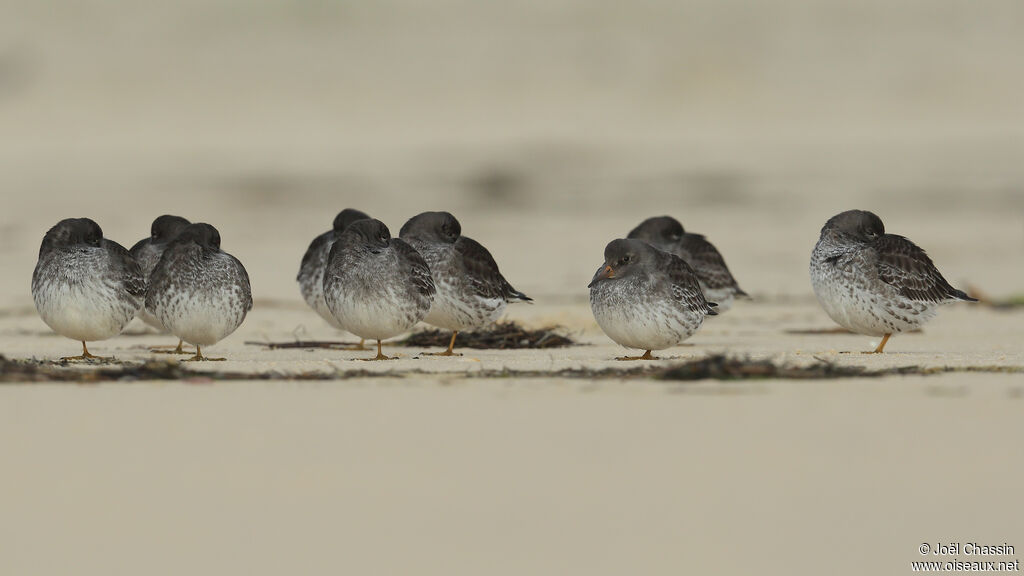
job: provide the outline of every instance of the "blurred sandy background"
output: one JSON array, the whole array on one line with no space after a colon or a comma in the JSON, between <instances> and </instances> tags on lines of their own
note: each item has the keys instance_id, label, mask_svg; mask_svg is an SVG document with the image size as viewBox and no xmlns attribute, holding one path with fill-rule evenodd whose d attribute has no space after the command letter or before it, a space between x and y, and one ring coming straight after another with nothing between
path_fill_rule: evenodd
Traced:
<instances>
[{"instance_id":1,"label":"blurred sandy background","mask_svg":"<svg viewBox=\"0 0 1024 576\"><path fill-rule=\"evenodd\" d=\"M760 306L796 301L797 327L831 325L812 300L806 264L823 220L845 208L866 208L927 249L951 282L1002 296L1024 290L1024 3L988 2L624 2L569 0L504 4L466 0L353 2L6 2L0 13L0 311L18 320L0 333L0 354L63 353L31 311L30 278L42 233L62 217L89 216L126 247L147 235L152 217L169 212L214 224L251 274L261 335L287 340L298 322L323 329L311 312L299 321L273 314L301 301L293 278L306 245L346 205L364 209L397 231L406 218L425 209L448 209L495 254L507 278L541 303L520 314L537 322L553 317L600 340L587 316L585 287L607 243L649 215L669 213L718 244L742 286L761 300L740 306L720 324L740 330L747 318L779 318ZM0 483L0 571L9 574L445 573L452 574L906 573L920 541L985 538L1024 547L1024 526L1009 507L1024 471L1012 457L1021 434L1020 386L1012 376L960 375L939 378L797 384L772 382L731 394L675 394L655 385L596 387L564 382L490 383L449 387L436 380L306 385L274 382L200 389L180 386L8 387L0 391L5 477ZM1024 336L1017 317L959 310L935 321L934 340L904 339L904 350L964 345L987 361L1016 363ZM755 331L755 344L787 350L795 343Z\"/></svg>"}]
</instances>

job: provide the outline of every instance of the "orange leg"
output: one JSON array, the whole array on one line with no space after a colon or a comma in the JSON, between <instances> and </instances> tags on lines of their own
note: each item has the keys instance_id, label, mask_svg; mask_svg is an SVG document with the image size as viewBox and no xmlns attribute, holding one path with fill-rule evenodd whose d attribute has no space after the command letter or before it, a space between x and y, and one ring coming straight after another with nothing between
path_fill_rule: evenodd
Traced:
<instances>
[{"instance_id":1,"label":"orange leg","mask_svg":"<svg viewBox=\"0 0 1024 576\"><path fill-rule=\"evenodd\" d=\"M461 356L462 354L453 352L454 346L458 331L453 331L449 346L446 351L442 352L432 353L423 353L423 355L452 356Z\"/></svg>"},{"instance_id":2,"label":"orange leg","mask_svg":"<svg viewBox=\"0 0 1024 576\"><path fill-rule=\"evenodd\" d=\"M891 334L885 334L882 340L876 348L876 349L872 351L866 353L875 354L879 354L883 353L883 349L891 336Z\"/></svg>"},{"instance_id":3,"label":"orange leg","mask_svg":"<svg viewBox=\"0 0 1024 576\"><path fill-rule=\"evenodd\" d=\"M113 360L113 357L101 357L93 355L88 351L85 341L82 341L83 352L81 356L63 357L62 356L61 361L74 361L83 360L87 361L89 360L108 361Z\"/></svg>"},{"instance_id":4,"label":"orange leg","mask_svg":"<svg viewBox=\"0 0 1024 576\"><path fill-rule=\"evenodd\" d=\"M377 339L377 356L373 358L362 358L359 360L372 361L387 360L398 359L395 357L390 357L383 354L382 349L382 345L381 340Z\"/></svg>"},{"instance_id":5,"label":"orange leg","mask_svg":"<svg viewBox=\"0 0 1024 576\"><path fill-rule=\"evenodd\" d=\"M163 346L150 349L150 352L160 354L176 354L180 355L185 354L189 354L191 353L183 350L183 342L180 338L177 347L172 350L163 350Z\"/></svg>"},{"instance_id":6,"label":"orange leg","mask_svg":"<svg viewBox=\"0 0 1024 576\"><path fill-rule=\"evenodd\" d=\"M614 359L621 361L648 360L659 360L660 358L656 357L651 354L651 350L646 350L642 356L630 357L629 356L617 357Z\"/></svg>"}]
</instances>

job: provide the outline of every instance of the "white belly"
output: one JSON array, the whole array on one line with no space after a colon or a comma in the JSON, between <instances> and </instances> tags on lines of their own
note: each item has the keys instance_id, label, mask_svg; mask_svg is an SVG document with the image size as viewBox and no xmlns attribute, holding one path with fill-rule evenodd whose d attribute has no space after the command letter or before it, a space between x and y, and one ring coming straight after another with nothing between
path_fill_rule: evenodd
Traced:
<instances>
[{"instance_id":1,"label":"white belly","mask_svg":"<svg viewBox=\"0 0 1024 576\"><path fill-rule=\"evenodd\" d=\"M680 308L651 303L642 305L625 306L615 303L620 301L594 298L592 293L591 306L596 321L608 337L624 347L643 350L660 350L676 346L694 334L703 323L703 314L689 312Z\"/></svg>"},{"instance_id":2,"label":"white belly","mask_svg":"<svg viewBox=\"0 0 1024 576\"><path fill-rule=\"evenodd\" d=\"M342 328L364 339L381 340L393 337L409 331L425 315L421 312L417 313L414 303L400 301L392 290L383 290L378 298L356 298L344 293L333 295L328 299L328 304Z\"/></svg>"},{"instance_id":3,"label":"white belly","mask_svg":"<svg viewBox=\"0 0 1024 576\"><path fill-rule=\"evenodd\" d=\"M178 291L170 291L167 295L161 298L161 303L155 312L157 319L174 335L190 344L204 346L212 345L234 332L243 322L245 315L244 307L233 301L233 295L228 291L217 293L189 294Z\"/></svg>"},{"instance_id":4,"label":"white belly","mask_svg":"<svg viewBox=\"0 0 1024 576\"><path fill-rule=\"evenodd\" d=\"M34 294L34 298L37 309L44 322L58 334L79 341L95 341L108 339L120 333L135 315L137 309L120 299L113 288L96 281L89 281L73 284L53 281L40 286Z\"/></svg>"},{"instance_id":5,"label":"white belly","mask_svg":"<svg viewBox=\"0 0 1024 576\"><path fill-rule=\"evenodd\" d=\"M916 330L936 315L938 304L914 301L901 297L891 288L879 293L846 280L845 276L836 274L828 277L812 276L812 285L819 303L831 319L841 326L855 333L874 336Z\"/></svg>"}]
</instances>

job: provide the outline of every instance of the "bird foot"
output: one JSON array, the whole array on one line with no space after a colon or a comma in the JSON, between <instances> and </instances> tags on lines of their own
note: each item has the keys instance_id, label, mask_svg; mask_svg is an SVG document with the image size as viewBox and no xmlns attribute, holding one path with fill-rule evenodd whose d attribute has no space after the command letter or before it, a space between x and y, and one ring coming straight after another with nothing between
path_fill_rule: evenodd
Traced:
<instances>
[{"instance_id":1,"label":"bird foot","mask_svg":"<svg viewBox=\"0 0 1024 576\"><path fill-rule=\"evenodd\" d=\"M463 356L463 353L455 353L451 350L447 350L442 352L423 352L419 355L426 356L444 356L448 357L455 356Z\"/></svg>"},{"instance_id":2,"label":"bird foot","mask_svg":"<svg viewBox=\"0 0 1024 576\"><path fill-rule=\"evenodd\" d=\"M396 356L392 356L390 357L380 353L376 357L370 358L360 358L357 360L366 361L371 361L392 360L396 360L399 358Z\"/></svg>"}]
</instances>

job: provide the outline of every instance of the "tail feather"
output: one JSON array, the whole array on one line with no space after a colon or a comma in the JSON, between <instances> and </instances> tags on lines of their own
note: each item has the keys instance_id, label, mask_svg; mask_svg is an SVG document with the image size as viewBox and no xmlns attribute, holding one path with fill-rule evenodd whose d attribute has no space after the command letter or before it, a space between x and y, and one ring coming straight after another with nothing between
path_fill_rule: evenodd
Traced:
<instances>
[{"instance_id":1,"label":"tail feather","mask_svg":"<svg viewBox=\"0 0 1024 576\"><path fill-rule=\"evenodd\" d=\"M953 295L956 299L971 302L978 302L979 300L970 296L964 292L960 290L954 289Z\"/></svg>"},{"instance_id":2,"label":"tail feather","mask_svg":"<svg viewBox=\"0 0 1024 576\"><path fill-rule=\"evenodd\" d=\"M509 296L508 300L516 300L526 302L533 302L533 299L521 292L515 289Z\"/></svg>"}]
</instances>

